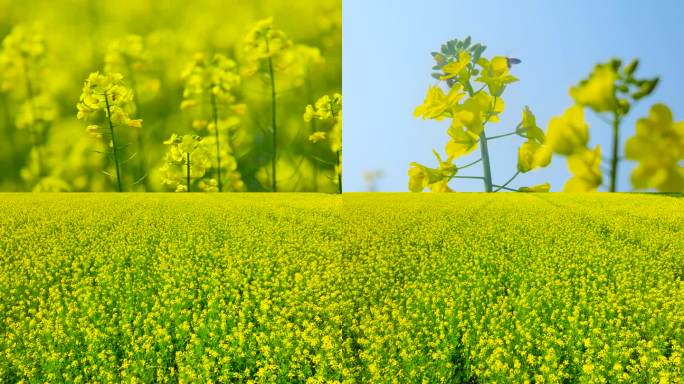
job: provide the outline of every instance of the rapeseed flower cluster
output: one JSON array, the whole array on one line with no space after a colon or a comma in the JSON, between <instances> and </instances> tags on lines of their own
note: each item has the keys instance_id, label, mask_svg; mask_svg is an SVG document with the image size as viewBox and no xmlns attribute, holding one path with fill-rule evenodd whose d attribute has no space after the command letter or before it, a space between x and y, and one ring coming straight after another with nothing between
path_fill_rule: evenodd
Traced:
<instances>
[{"instance_id":1,"label":"rapeseed flower cluster","mask_svg":"<svg viewBox=\"0 0 684 384\"><path fill-rule=\"evenodd\" d=\"M121 156L122 150L126 148L117 143L117 130L122 127L142 129L142 120L129 117L135 112L134 95L132 89L124 84L122 75L117 73L111 74L102 74L98 72L93 72L86 78L77 107L77 119L90 122L94 119L98 124L87 125L86 131L98 139L107 136L105 141L110 149L106 152L111 155L115 167L117 188L120 193L122 189L121 165L123 160Z\"/></svg>"},{"instance_id":2,"label":"rapeseed flower cluster","mask_svg":"<svg viewBox=\"0 0 684 384\"><path fill-rule=\"evenodd\" d=\"M290 50L293 46L293 43L282 30L275 28L273 18L267 18L258 21L244 38L244 52L247 62L244 72L247 77L255 74L260 70L265 73L272 71L282 71L291 65L294 56L290 54Z\"/></svg>"},{"instance_id":3,"label":"rapeseed flower cluster","mask_svg":"<svg viewBox=\"0 0 684 384\"><path fill-rule=\"evenodd\" d=\"M237 102L241 80L237 70L237 63L221 54L215 54L210 60L203 54L197 54L194 59L187 67L182 77L185 81L181 109L198 108L200 117L192 122L192 127L196 130L210 134L215 147L214 156L215 163L214 167L215 173L214 182L218 187L217 191L222 192L226 184L226 190L237 191L244 189L230 142L233 130L240 124L239 116L245 112L245 105ZM204 116L202 111L209 109L209 116Z\"/></svg>"},{"instance_id":4,"label":"rapeseed flower cluster","mask_svg":"<svg viewBox=\"0 0 684 384\"><path fill-rule=\"evenodd\" d=\"M181 137L173 135L163 143L170 146L165 158L166 162L161 170L164 183L174 188L178 192L190 192L193 180L201 178L205 175L207 169L211 167L210 154L199 136L193 135L185 135ZM212 179L210 184L217 184L216 180Z\"/></svg>"},{"instance_id":5,"label":"rapeseed flower cluster","mask_svg":"<svg viewBox=\"0 0 684 384\"><path fill-rule=\"evenodd\" d=\"M499 135L485 134L485 126L489 123L497 123L505 107L502 95L509 84L519 80L510 73L511 66L509 57L498 56L488 59L482 55L487 47L480 44L472 44L470 37L463 40L452 40L443 45L440 52L432 52L435 63L433 77L442 82L429 88L423 103L414 109L414 116L439 121L449 118L450 124L447 133L451 137L445 147L447 159L443 161L438 153L433 150L439 162L438 170L413 162L409 171L409 190L419 192L427 188L436 192L447 192L453 190L448 185L453 178L474 178L483 180L486 193L503 189L516 190L507 187L519 174L547 166L551 160L551 151L545 143L545 134L536 124L536 120L529 107L525 107L522 121L515 131ZM528 140L520 146L518 153L518 172L507 182L497 185L492 181L488 145L489 141L516 134ZM457 175L459 169L466 168L482 161L483 177ZM479 147L481 151L481 158L460 168L452 162L473 152ZM528 192L536 192L548 190L547 184L533 188L524 187L517 190ZM473 82L482 84L476 91ZM448 92L443 91L443 84L447 86Z\"/></svg>"},{"instance_id":6,"label":"rapeseed flower cluster","mask_svg":"<svg viewBox=\"0 0 684 384\"><path fill-rule=\"evenodd\" d=\"M331 95L325 95L318 99L314 105L306 105L303 117L304 121L309 122L316 120L319 121L328 121L332 125L327 132L318 130L309 135L308 139L311 143L315 144L319 142L328 142L330 150L335 154L337 160L334 164L334 172L335 176L334 181L338 186L338 193L342 193L342 96L338 93Z\"/></svg>"}]
</instances>

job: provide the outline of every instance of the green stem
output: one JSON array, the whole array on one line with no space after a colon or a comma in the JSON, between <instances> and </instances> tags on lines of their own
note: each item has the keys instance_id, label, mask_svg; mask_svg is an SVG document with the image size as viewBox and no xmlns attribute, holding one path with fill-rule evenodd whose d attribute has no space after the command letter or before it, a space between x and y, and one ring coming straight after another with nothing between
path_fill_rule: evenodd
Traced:
<instances>
[{"instance_id":1,"label":"green stem","mask_svg":"<svg viewBox=\"0 0 684 384\"><path fill-rule=\"evenodd\" d=\"M472 94L473 96L479 93L484 90L487 86L486 84L484 85ZM472 90L472 85L471 88Z\"/></svg>"},{"instance_id":2,"label":"green stem","mask_svg":"<svg viewBox=\"0 0 684 384\"><path fill-rule=\"evenodd\" d=\"M493 99L493 102L487 117L483 123L483 130L480 135L480 139L481 155L483 163L483 168L484 178L483 180L486 192L492 192L492 182L490 161L488 147L488 140L485 134L484 126L485 126L492 116L496 107L497 97L496 95Z\"/></svg>"},{"instance_id":3,"label":"green stem","mask_svg":"<svg viewBox=\"0 0 684 384\"><path fill-rule=\"evenodd\" d=\"M319 157L315 155L311 155L312 158L325 165L333 167L335 166L335 163L330 162Z\"/></svg>"},{"instance_id":4,"label":"green stem","mask_svg":"<svg viewBox=\"0 0 684 384\"><path fill-rule=\"evenodd\" d=\"M478 180L485 179L482 176L452 176L449 178L462 179L480 179Z\"/></svg>"},{"instance_id":5,"label":"green stem","mask_svg":"<svg viewBox=\"0 0 684 384\"><path fill-rule=\"evenodd\" d=\"M619 135L620 117L617 111L614 112L613 129L613 142L611 163L610 174L610 192L616 192L617 175L619 162Z\"/></svg>"},{"instance_id":6,"label":"green stem","mask_svg":"<svg viewBox=\"0 0 684 384\"><path fill-rule=\"evenodd\" d=\"M42 152L40 147L39 132L37 132L35 125L35 109L34 105L33 100L35 96L35 92L30 79L29 74L29 70L28 65L26 62L26 58L22 56L22 65L24 73L24 77L27 94L27 102L31 111L31 116L33 121L31 125L30 130L34 147L35 147L38 158L38 178L41 179L43 172L43 165Z\"/></svg>"},{"instance_id":7,"label":"green stem","mask_svg":"<svg viewBox=\"0 0 684 384\"><path fill-rule=\"evenodd\" d=\"M501 190L501 189L505 189L520 173L520 171L517 171L511 178L502 185L497 188L494 192L497 192Z\"/></svg>"},{"instance_id":8,"label":"green stem","mask_svg":"<svg viewBox=\"0 0 684 384\"><path fill-rule=\"evenodd\" d=\"M482 162L482 158L479 159L474 161L463 166L457 168L459 169L459 170L467 168L480 162L481 160Z\"/></svg>"},{"instance_id":9,"label":"green stem","mask_svg":"<svg viewBox=\"0 0 684 384\"><path fill-rule=\"evenodd\" d=\"M144 146L143 133L142 129L140 129L137 136L138 146L139 162L138 167L138 171L141 176L144 179L143 184L144 191L148 191L148 179L146 173L146 167L147 169L145 158L144 160L145 155Z\"/></svg>"},{"instance_id":10,"label":"green stem","mask_svg":"<svg viewBox=\"0 0 684 384\"><path fill-rule=\"evenodd\" d=\"M465 85L464 87L467 92L468 92L469 96L469 97L473 97L476 94L481 91L481 89L476 92L474 90L470 82L468 81Z\"/></svg>"},{"instance_id":11,"label":"green stem","mask_svg":"<svg viewBox=\"0 0 684 384\"><path fill-rule=\"evenodd\" d=\"M340 142L340 149L336 152L337 158L337 167L335 170L337 174L338 182L338 194L342 194L342 148ZM333 102L332 99L329 103L329 107L332 116L333 126L337 124L338 115Z\"/></svg>"},{"instance_id":12,"label":"green stem","mask_svg":"<svg viewBox=\"0 0 684 384\"><path fill-rule=\"evenodd\" d=\"M271 91L271 99L272 103L271 107L272 113L271 115L272 131L272 193L277 191L276 167L277 161L277 136L276 113L276 91L275 80L272 57L270 55L269 39L266 38L267 53L269 54L268 61L268 67L270 79Z\"/></svg>"},{"instance_id":13,"label":"green stem","mask_svg":"<svg viewBox=\"0 0 684 384\"><path fill-rule=\"evenodd\" d=\"M498 135L490 137L487 137L487 140L491 141L492 140L501 138L517 134L517 132L510 132L510 133Z\"/></svg>"},{"instance_id":14,"label":"green stem","mask_svg":"<svg viewBox=\"0 0 684 384\"><path fill-rule=\"evenodd\" d=\"M190 154L189 151L186 155L186 173L187 191L189 194L191 186L190 184L191 180L190 175Z\"/></svg>"},{"instance_id":15,"label":"green stem","mask_svg":"<svg viewBox=\"0 0 684 384\"><path fill-rule=\"evenodd\" d=\"M307 89L309 104L313 105L315 102L313 94L313 89L311 75L310 67L307 65ZM312 190L317 193L318 189L318 167L314 164L312 172L312 180L313 178L312 186ZM310 121L310 126L311 134L316 133L316 119L312 118Z\"/></svg>"},{"instance_id":16,"label":"green stem","mask_svg":"<svg viewBox=\"0 0 684 384\"><path fill-rule=\"evenodd\" d=\"M342 150L341 149L337 151L337 167L336 172L337 170L338 184L338 193L342 195L342 171L341 173L342 162L341 158L342 154Z\"/></svg>"},{"instance_id":17,"label":"green stem","mask_svg":"<svg viewBox=\"0 0 684 384\"><path fill-rule=\"evenodd\" d=\"M212 116L214 124L215 134L216 147L217 171L217 176L218 186L219 192L222 192L221 164L220 157L219 127L218 124L218 113L216 99L215 95L212 92L211 96L212 112Z\"/></svg>"},{"instance_id":18,"label":"green stem","mask_svg":"<svg viewBox=\"0 0 684 384\"><path fill-rule=\"evenodd\" d=\"M3 116L4 122L4 136L9 140L7 141L12 141L13 145L10 146L13 150L11 156L8 157L9 162L8 167L11 171L11 175L10 177L14 178L18 177L17 171L19 167L15 166L15 165L20 163L19 152L16 148L18 147L17 142L17 138L13 131L13 122L11 117L9 108L7 98L4 94L0 95L0 99L2 103Z\"/></svg>"},{"instance_id":19,"label":"green stem","mask_svg":"<svg viewBox=\"0 0 684 384\"><path fill-rule=\"evenodd\" d=\"M483 167L483 173L484 175L483 180L486 192L492 192L492 182L490 164L489 154L488 149L487 140L484 131L480 134L480 142L481 152Z\"/></svg>"},{"instance_id":20,"label":"green stem","mask_svg":"<svg viewBox=\"0 0 684 384\"><path fill-rule=\"evenodd\" d=\"M485 136L484 126L490 119L496 106L497 97L494 97L493 104L487 117L483 123L483 130L480 135L480 139L481 157L483 165L483 181L485 189L485 192L492 192L492 183L490 161L486 134ZM471 84L468 82L465 87L470 97L474 96L474 92Z\"/></svg>"},{"instance_id":21,"label":"green stem","mask_svg":"<svg viewBox=\"0 0 684 384\"><path fill-rule=\"evenodd\" d=\"M111 113L109 101L107 93L105 91L104 95L107 112L107 117L110 129L113 151L114 159L116 171L117 182L118 192L122 192L122 187L121 183L120 170L118 158L118 152L114 130L114 127L111 118Z\"/></svg>"},{"instance_id":22,"label":"green stem","mask_svg":"<svg viewBox=\"0 0 684 384\"><path fill-rule=\"evenodd\" d=\"M139 157L138 168L139 173L144 179L143 186L146 192L149 188L148 178L146 177L147 167L145 157L144 145L143 130L140 129L137 136ZM138 116L142 116L142 113L140 105L140 100L137 88L137 82L129 58L125 59L133 93L134 101L137 108L137 112Z\"/></svg>"},{"instance_id":23,"label":"green stem","mask_svg":"<svg viewBox=\"0 0 684 384\"><path fill-rule=\"evenodd\" d=\"M492 185L495 187L499 187L497 188L502 189L514 192L518 192L518 191L512 188L506 187L507 186Z\"/></svg>"}]
</instances>

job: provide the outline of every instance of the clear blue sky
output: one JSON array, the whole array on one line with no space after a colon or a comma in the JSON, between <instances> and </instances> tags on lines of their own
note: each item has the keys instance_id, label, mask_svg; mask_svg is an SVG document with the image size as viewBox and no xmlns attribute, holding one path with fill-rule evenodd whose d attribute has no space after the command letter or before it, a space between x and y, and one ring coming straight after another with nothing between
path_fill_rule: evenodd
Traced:
<instances>
[{"instance_id":1,"label":"clear blue sky","mask_svg":"<svg viewBox=\"0 0 684 384\"><path fill-rule=\"evenodd\" d=\"M637 75L648 77L660 74L662 81L654 94L640 103L630 114L623 126L622 139L632 136L636 119L647 114L648 109L654 102L664 102L672 108L676 120L684 120L684 1L672 0L551 1L541 0L496 1L492 0L465 1L455 0L343 0L344 187L346 191L362 191L366 188L363 178L364 170L383 170L386 176L378 183L379 191L407 191L407 166L412 160L434 166L432 147L442 152L447 139L444 123L414 119L411 111L422 102L427 88L435 81L429 76L432 64L431 51L436 51L445 40L468 36L488 46L485 56L506 55L521 58L522 64L514 67L514 73L521 81L508 87L504 96L506 107L502 122L490 126L491 132L508 132L520 121L523 105L529 105L536 115L540 126L545 129L550 118L561 113L573 103L567 90L592 70L594 63L616 57L627 60L636 57L642 59ZM494 180L502 183L515 172L517 148L523 139L502 139L491 146ZM518 178L515 186L551 182L553 191L561 190L569 175L564 157L555 157L549 168L531 172ZM588 114L592 145L600 144L605 154L610 148L610 127ZM457 180L450 185L460 191L482 191L482 182ZM628 190L631 164L624 162L620 169L619 190ZM480 167L471 167L470 173L482 174Z\"/></svg>"}]
</instances>

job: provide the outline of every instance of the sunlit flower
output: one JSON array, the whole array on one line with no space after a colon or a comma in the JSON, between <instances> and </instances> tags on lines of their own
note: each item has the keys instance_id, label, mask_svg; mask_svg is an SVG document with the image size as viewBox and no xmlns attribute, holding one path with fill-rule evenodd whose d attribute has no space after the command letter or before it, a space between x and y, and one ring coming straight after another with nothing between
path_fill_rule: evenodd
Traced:
<instances>
[{"instance_id":1,"label":"sunlit flower","mask_svg":"<svg viewBox=\"0 0 684 384\"><path fill-rule=\"evenodd\" d=\"M475 80L487 85L489 92L492 96L501 96L507 85L514 82L518 81L518 79L510 74L509 71L508 59L506 57L498 56L489 61L485 58L480 58L477 63L481 68L480 76Z\"/></svg>"}]
</instances>

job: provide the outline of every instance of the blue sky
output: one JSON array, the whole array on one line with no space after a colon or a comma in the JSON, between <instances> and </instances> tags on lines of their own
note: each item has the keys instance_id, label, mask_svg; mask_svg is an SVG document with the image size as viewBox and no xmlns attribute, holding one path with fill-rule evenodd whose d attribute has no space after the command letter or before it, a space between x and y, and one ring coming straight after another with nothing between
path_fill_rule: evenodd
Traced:
<instances>
[{"instance_id":1,"label":"blue sky","mask_svg":"<svg viewBox=\"0 0 684 384\"><path fill-rule=\"evenodd\" d=\"M486 56L505 55L520 58L523 63L514 67L513 74L521 80L509 86L504 95L506 110L500 123L489 126L491 134L510 132L520 120L522 107L529 105L537 117L538 124L545 130L550 117L561 114L572 102L567 89L589 73L596 62L618 57L627 60L637 56L641 61L637 75L642 77L661 76L661 83L653 94L635 107L623 124L621 141L633 134L635 121L646 114L653 103L664 102L672 108L676 120L684 120L684 102L681 94L684 83L684 1L670 0L553 1L533 0L503 1L486 0L470 1L448 0L344 0L343 7L344 180L345 191L364 191L363 171L382 170L385 175L377 184L379 191L407 191L407 166L412 160L434 166L433 147L442 153L447 139L446 124L412 118L412 110L423 101L427 87L435 82L430 76L431 51L436 51L444 41L471 35L474 41L487 44ZM506 181L516 170L517 148L522 140L505 138L490 144L494 181ZM523 175L514 182L515 186L530 185L550 181L554 191L561 190L569 175L564 157L555 157L548 168ZM587 112L591 135L591 145L601 144L604 154L610 150L610 127ZM450 185L460 191L482 191L480 180L456 180ZM624 161L620 168L618 190L630 190L629 173L633 165ZM481 167L475 166L462 173L481 176ZM480 157L478 151L458 163Z\"/></svg>"}]
</instances>

